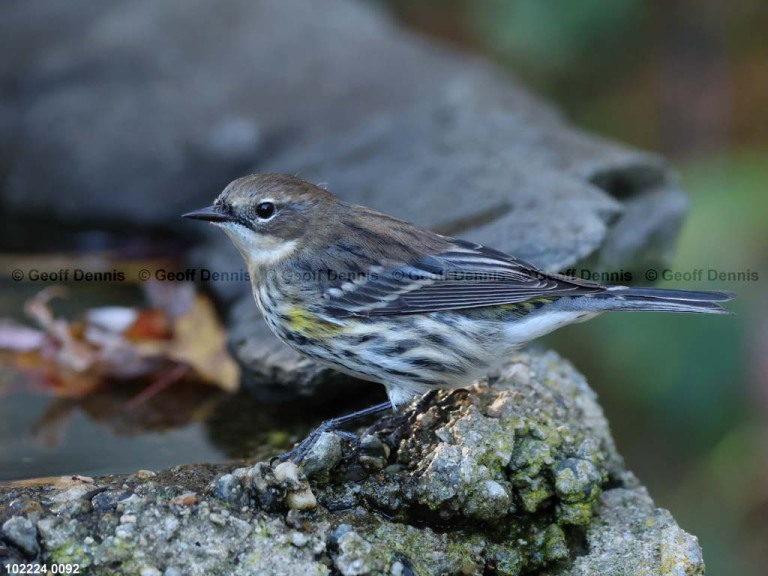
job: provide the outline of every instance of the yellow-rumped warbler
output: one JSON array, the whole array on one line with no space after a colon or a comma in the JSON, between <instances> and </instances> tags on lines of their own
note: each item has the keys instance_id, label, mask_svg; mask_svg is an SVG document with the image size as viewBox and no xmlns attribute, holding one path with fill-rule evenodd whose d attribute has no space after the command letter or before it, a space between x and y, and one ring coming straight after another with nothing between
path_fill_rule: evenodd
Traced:
<instances>
[{"instance_id":1,"label":"yellow-rumped warbler","mask_svg":"<svg viewBox=\"0 0 768 576\"><path fill-rule=\"evenodd\" d=\"M586 320L603 312L616 310L727 313L718 303L733 298L730 293L608 286L547 272L507 254L473 243L443 236L367 208L343 202L324 189L289 175L263 174L244 177L232 182L210 207L184 215L189 218L206 220L222 228L243 256L251 277L254 296L270 328L283 342L306 355L359 378L383 383L395 409L418 394L437 389L466 387L489 372L509 351L567 324Z\"/></svg>"}]
</instances>

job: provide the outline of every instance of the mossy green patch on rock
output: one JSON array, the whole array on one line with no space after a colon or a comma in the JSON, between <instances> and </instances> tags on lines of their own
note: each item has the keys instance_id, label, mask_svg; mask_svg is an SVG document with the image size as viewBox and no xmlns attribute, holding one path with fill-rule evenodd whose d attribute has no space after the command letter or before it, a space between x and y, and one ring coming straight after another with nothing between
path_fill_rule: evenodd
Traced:
<instances>
[{"instance_id":1,"label":"mossy green patch on rock","mask_svg":"<svg viewBox=\"0 0 768 576\"><path fill-rule=\"evenodd\" d=\"M575 458L567 458L558 462L553 470L555 478L555 487L557 495L565 502L571 503L578 502L593 502L601 491L602 475L596 466L587 460Z\"/></svg>"}]
</instances>

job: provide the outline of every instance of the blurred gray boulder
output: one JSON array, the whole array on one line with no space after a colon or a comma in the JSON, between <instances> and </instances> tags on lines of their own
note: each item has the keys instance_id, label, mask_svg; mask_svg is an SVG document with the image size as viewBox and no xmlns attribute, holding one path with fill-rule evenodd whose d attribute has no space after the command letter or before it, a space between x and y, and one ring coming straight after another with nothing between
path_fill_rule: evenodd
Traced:
<instances>
[{"instance_id":1,"label":"blurred gray boulder","mask_svg":"<svg viewBox=\"0 0 768 576\"><path fill-rule=\"evenodd\" d=\"M368 4L346 0L224 0L216 3L203 0L76 0L54 3L43 0L10 0L0 13L0 41L5 58L0 63L0 138L3 161L3 199L9 209L52 211L63 219L113 218L141 223L175 221L181 211L211 199L230 179L247 171L281 149L295 149L329 135L347 132L375 114L401 109L439 93L444 83L456 74L474 74L472 65L457 69L463 60L399 30L388 18Z\"/></svg>"},{"instance_id":2,"label":"blurred gray boulder","mask_svg":"<svg viewBox=\"0 0 768 576\"><path fill-rule=\"evenodd\" d=\"M370 4L348 0L229 0L214 3L201 0L76 0L52 4L45 0L7 1L0 16L0 42L7 57L0 62L0 172L3 207L13 213L48 213L66 221L176 225L179 213L209 202L230 179L251 171L281 170L324 182L346 199L366 203L437 229L492 244L551 268L563 268L596 253L604 265L612 267L666 255L686 201L663 161L572 130L552 110L503 73L479 59L433 44L399 28L388 16Z\"/></svg>"}]
</instances>

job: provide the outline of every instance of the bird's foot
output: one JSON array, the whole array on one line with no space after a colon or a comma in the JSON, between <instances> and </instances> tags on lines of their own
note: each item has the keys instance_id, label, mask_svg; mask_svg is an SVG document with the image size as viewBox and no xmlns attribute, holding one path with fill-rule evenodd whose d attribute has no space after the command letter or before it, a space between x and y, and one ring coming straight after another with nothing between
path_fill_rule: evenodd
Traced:
<instances>
[{"instance_id":1,"label":"bird's foot","mask_svg":"<svg viewBox=\"0 0 768 576\"><path fill-rule=\"evenodd\" d=\"M323 433L331 432L354 445L359 444L360 437L356 434L338 428L351 421L371 415L380 413L391 409L391 405L387 402L339 417L330 419L323 422L292 450L271 458L271 463L290 461L296 464L301 464Z\"/></svg>"},{"instance_id":2,"label":"bird's foot","mask_svg":"<svg viewBox=\"0 0 768 576\"><path fill-rule=\"evenodd\" d=\"M326 428L322 429L322 424L291 450L273 457L269 463L274 464L290 461L298 465L302 463L323 433L330 432L353 445L359 444L360 439L359 435L348 431L328 429Z\"/></svg>"},{"instance_id":3,"label":"bird's foot","mask_svg":"<svg viewBox=\"0 0 768 576\"><path fill-rule=\"evenodd\" d=\"M437 390L431 390L424 394L416 403L412 410L396 412L389 417L381 419L365 430L361 436L379 435L386 439L386 443L391 447L398 446L405 435L409 434L413 430L417 418L427 410L437 394Z\"/></svg>"}]
</instances>

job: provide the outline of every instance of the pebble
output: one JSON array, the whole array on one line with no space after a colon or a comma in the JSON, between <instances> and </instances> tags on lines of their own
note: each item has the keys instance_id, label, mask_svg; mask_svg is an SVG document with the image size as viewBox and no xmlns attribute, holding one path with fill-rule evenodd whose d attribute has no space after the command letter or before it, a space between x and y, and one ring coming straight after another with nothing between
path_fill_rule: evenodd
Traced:
<instances>
[{"instance_id":1,"label":"pebble","mask_svg":"<svg viewBox=\"0 0 768 576\"><path fill-rule=\"evenodd\" d=\"M366 435L361 439L360 446L360 453L359 460L364 467L380 470L386 466L389 453L389 449L377 436L371 435Z\"/></svg>"},{"instance_id":2,"label":"pebble","mask_svg":"<svg viewBox=\"0 0 768 576\"><path fill-rule=\"evenodd\" d=\"M274 472L274 477L278 482L282 483L298 485L300 481L298 475L298 467L292 462L282 462L275 467Z\"/></svg>"},{"instance_id":3,"label":"pebble","mask_svg":"<svg viewBox=\"0 0 768 576\"><path fill-rule=\"evenodd\" d=\"M226 525L226 521L224 517L219 514L215 513L211 513L209 516L209 520L213 523L220 526L224 526Z\"/></svg>"},{"instance_id":4,"label":"pebble","mask_svg":"<svg viewBox=\"0 0 768 576\"><path fill-rule=\"evenodd\" d=\"M174 534L179 527L179 520L172 516L169 516L164 520L163 525L164 531L169 534Z\"/></svg>"},{"instance_id":5,"label":"pebble","mask_svg":"<svg viewBox=\"0 0 768 576\"><path fill-rule=\"evenodd\" d=\"M40 550L37 538L37 529L35 525L26 518L19 516L14 516L5 522L2 527L2 531L7 541L17 547L29 557L37 556Z\"/></svg>"},{"instance_id":6,"label":"pebble","mask_svg":"<svg viewBox=\"0 0 768 576\"><path fill-rule=\"evenodd\" d=\"M147 470L141 469L143 470L139 470L134 474L134 478L138 479L139 480L146 480L156 476L157 475L154 471Z\"/></svg>"},{"instance_id":7,"label":"pebble","mask_svg":"<svg viewBox=\"0 0 768 576\"><path fill-rule=\"evenodd\" d=\"M332 433L324 432L317 440L305 458L302 467L305 475L311 478L321 476L325 474L337 466L341 460L342 456L342 449L341 440L338 435Z\"/></svg>"},{"instance_id":8,"label":"pebble","mask_svg":"<svg viewBox=\"0 0 768 576\"><path fill-rule=\"evenodd\" d=\"M304 489L289 493L286 498L286 503L289 508L297 510L307 510L317 508L317 501L309 486Z\"/></svg>"},{"instance_id":9,"label":"pebble","mask_svg":"<svg viewBox=\"0 0 768 576\"><path fill-rule=\"evenodd\" d=\"M216 487L216 496L228 502L234 502L238 500L242 494L243 490L241 478L231 474L225 474L219 478Z\"/></svg>"},{"instance_id":10,"label":"pebble","mask_svg":"<svg viewBox=\"0 0 768 576\"><path fill-rule=\"evenodd\" d=\"M329 545L333 548L338 548L339 542L344 535L354 530L350 524L342 523L334 530L330 533L328 540Z\"/></svg>"},{"instance_id":11,"label":"pebble","mask_svg":"<svg viewBox=\"0 0 768 576\"><path fill-rule=\"evenodd\" d=\"M130 524L126 525L122 525L118 526L115 530L115 537L119 539L123 539L123 540L131 538L133 535L133 529L134 525Z\"/></svg>"},{"instance_id":12,"label":"pebble","mask_svg":"<svg viewBox=\"0 0 768 576\"><path fill-rule=\"evenodd\" d=\"M197 495L193 492L188 492L171 499L171 504L181 506L191 506L197 503L198 499Z\"/></svg>"},{"instance_id":13,"label":"pebble","mask_svg":"<svg viewBox=\"0 0 768 576\"><path fill-rule=\"evenodd\" d=\"M290 536L292 545L296 547L300 548L306 545L309 539L307 535L301 532L293 531Z\"/></svg>"}]
</instances>

